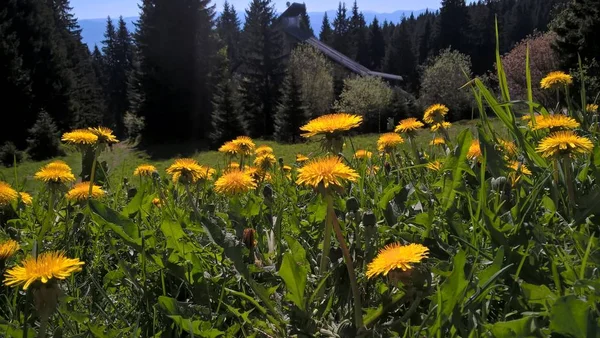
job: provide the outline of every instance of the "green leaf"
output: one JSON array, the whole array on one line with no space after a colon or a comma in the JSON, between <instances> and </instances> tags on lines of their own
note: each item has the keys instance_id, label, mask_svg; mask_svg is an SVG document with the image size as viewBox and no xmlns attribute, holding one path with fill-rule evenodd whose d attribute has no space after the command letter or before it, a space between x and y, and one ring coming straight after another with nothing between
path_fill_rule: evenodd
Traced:
<instances>
[{"instance_id":1,"label":"green leaf","mask_svg":"<svg viewBox=\"0 0 600 338\"><path fill-rule=\"evenodd\" d=\"M439 311L439 317L435 324L432 328L430 332L437 332L441 327L445 321L449 319L452 313L456 311L458 306L465 295L465 291L468 285L468 281L465 276L464 269L466 261L466 255L465 251L461 250L454 256L453 265L453 269L448 278L442 283L438 296L436 300Z\"/></svg>"},{"instance_id":2,"label":"green leaf","mask_svg":"<svg viewBox=\"0 0 600 338\"><path fill-rule=\"evenodd\" d=\"M129 245L141 251L141 247L142 241L140 237L137 225L128 218L109 208L100 202L98 201L91 200L89 204L93 219L102 225L112 230L123 239L122 240Z\"/></svg>"},{"instance_id":3,"label":"green leaf","mask_svg":"<svg viewBox=\"0 0 600 338\"><path fill-rule=\"evenodd\" d=\"M498 322L492 325L486 325L486 327L489 331L493 337L524 337L537 336L537 327L535 322L534 317L526 317L519 319L510 321L502 322Z\"/></svg>"},{"instance_id":4,"label":"green leaf","mask_svg":"<svg viewBox=\"0 0 600 338\"><path fill-rule=\"evenodd\" d=\"M387 207L389 202L402 190L402 186L396 185L389 185L385 190L378 203L379 208L382 210L386 210Z\"/></svg>"},{"instance_id":5,"label":"green leaf","mask_svg":"<svg viewBox=\"0 0 600 338\"><path fill-rule=\"evenodd\" d=\"M497 273L502 268L502 264L504 259L504 248L502 245L498 250L494 259L491 265L484 270L479 273L478 278L479 279L478 286L481 287Z\"/></svg>"},{"instance_id":6,"label":"green leaf","mask_svg":"<svg viewBox=\"0 0 600 338\"><path fill-rule=\"evenodd\" d=\"M531 284L524 282L520 285L525 299L528 303L533 304L537 304L545 306L551 306L557 298L557 295L552 292L546 285L539 285Z\"/></svg>"},{"instance_id":7,"label":"green leaf","mask_svg":"<svg viewBox=\"0 0 600 338\"><path fill-rule=\"evenodd\" d=\"M308 272L309 272L304 249L300 250L298 248L299 244L294 240L291 241L296 243L296 248L297 252L293 249L294 245L289 246L293 250L290 252L286 252L283 257L282 264L279 270L279 275L283 280L288 291L286 295L288 299L290 299L299 308L304 311L306 307L304 297L305 290ZM289 244L291 238L287 239Z\"/></svg>"},{"instance_id":8,"label":"green leaf","mask_svg":"<svg viewBox=\"0 0 600 338\"><path fill-rule=\"evenodd\" d=\"M458 146L452 155L449 156L444 165L444 170L451 170L451 175L450 182L444 181L443 183L442 202L443 210L446 211L454 204L457 191L463 180L462 174L466 166L466 156L470 147L472 138L469 130L465 128L459 135L457 141ZM443 180L447 180L444 175Z\"/></svg>"},{"instance_id":9,"label":"green leaf","mask_svg":"<svg viewBox=\"0 0 600 338\"><path fill-rule=\"evenodd\" d=\"M592 338L596 337L597 328L593 318L589 304L573 295L560 297L554 304L551 310L550 319L550 329L554 332L569 337L577 338L588 337Z\"/></svg>"}]
</instances>

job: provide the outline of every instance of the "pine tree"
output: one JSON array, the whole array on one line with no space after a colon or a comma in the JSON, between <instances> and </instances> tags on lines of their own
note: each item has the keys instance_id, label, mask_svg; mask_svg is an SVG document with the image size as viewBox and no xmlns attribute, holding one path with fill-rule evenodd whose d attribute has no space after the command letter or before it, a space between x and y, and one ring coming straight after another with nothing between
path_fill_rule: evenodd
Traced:
<instances>
[{"instance_id":1,"label":"pine tree","mask_svg":"<svg viewBox=\"0 0 600 338\"><path fill-rule=\"evenodd\" d=\"M340 2L338 8L333 24L332 47L344 55L349 56L350 51L349 30L349 21L346 14L347 12L346 6Z\"/></svg>"},{"instance_id":2,"label":"pine tree","mask_svg":"<svg viewBox=\"0 0 600 338\"><path fill-rule=\"evenodd\" d=\"M246 19L243 34L243 64L241 68L243 78L241 86L245 113L244 120L246 128L251 137L268 136L273 135L273 118L276 110L280 95L279 91L283 80L284 70L281 59L283 40L282 32L277 27L274 9L270 0L253 0L246 12Z\"/></svg>"},{"instance_id":3,"label":"pine tree","mask_svg":"<svg viewBox=\"0 0 600 338\"><path fill-rule=\"evenodd\" d=\"M328 17L327 12L325 12L322 23L322 26L321 31L319 36L319 40L326 44L331 44L333 39L333 32Z\"/></svg>"},{"instance_id":4,"label":"pine tree","mask_svg":"<svg viewBox=\"0 0 600 338\"><path fill-rule=\"evenodd\" d=\"M29 136L27 140L28 146L27 152L32 159L38 161L57 156L60 154L60 134L57 127L52 118L48 113L42 110L38 115L36 122L28 131Z\"/></svg>"},{"instance_id":5,"label":"pine tree","mask_svg":"<svg viewBox=\"0 0 600 338\"><path fill-rule=\"evenodd\" d=\"M216 26L216 31L223 44L227 47L227 53L230 64L235 71L240 62L240 36L241 38L240 22L234 6L225 1L223 7L223 11L220 17L218 18Z\"/></svg>"},{"instance_id":6,"label":"pine tree","mask_svg":"<svg viewBox=\"0 0 600 338\"><path fill-rule=\"evenodd\" d=\"M437 29L437 35L438 39L436 48L436 51L450 47L464 53L468 53L468 38L470 26L469 14L467 9L465 0L442 0L441 5Z\"/></svg>"},{"instance_id":7,"label":"pine tree","mask_svg":"<svg viewBox=\"0 0 600 338\"><path fill-rule=\"evenodd\" d=\"M368 30L366 24L363 14L359 12L357 2L355 1L352 8L352 14L348 22L348 36L350 41L349 56L364 66L368 66L369 62L369 53L367 39Z\"/></svg>"},{"instance_id":8,"label":"pine tree","mask_svg":"<svg viewBox=\"0 0 600 338\"><path fill-rule=\"evenodd\" d=\"M307 114L306 107L302 99L301 85L298 76L292 71L288 71L285 79L283 93L282 101L278 108L275 118L275 131L274 135L275 139L281 142L294 142L300 140L300 129L307 119Z\"/></svg>"},{"instance_id":9,"label":"pine tree","mask_svg":"<svg viewBox=\"0 0 600 338\"><path fill-rule=\"evenodd\" d=\"M310 36L314 36L314 32L311 26L310 17L306 11L303 11L300 17L300 28L305 31L309 32L312 35Z\"/></svg>"},{"instance_id":10,"label":"pine tree","mask_svg":"<svg viewBox=\"0 0 600 338\"><path fill-rule=\"evenodd\" d=\"M413 89L416 87L417 77L416 71L417 61L413 51L410 27L407 19L405 17L400 24L396 26L390 45L386 50L386 54L384 62L384 71L393 74L404 76L404 82L408 87L408 89Z\"/></svg>"},{"instance_id":11,"label":"pine tree","mask_svg":"<svg viewBox=\"0 0 600 338\"><path fill-rule=\"evenodd\" d=\"M145 141L150 143L188 140L194 137L204 138L209 135L212 93L212 80L211 75L216 54L215 42L212 35L212 28L214 24L214 8L209 5L209 0L180 1L162 0L143 0L141 7L142 11L135 35L139 64L139 69L134 80L135 93L139 96L136 115L145 118L146 125L143 135Z\"/></svg>"},{"instance_id":12,"label":"pine tree","mask_svg":"<svg viewBox=\"0 0 600 338\"><path fill-rule=\"evenodd\" d=\"M385 56L385 51L386 49L384 37L378 21L377 17L375 17L369 28L369 51L370 53L369 58L370 62L369 67L374 70L381 70L383 60Z\"/></svg>"},{"instance_id":13,"label":"pine tree","mask_svg":"<svg viewBox=\"0 0 600 338\"><path fill-rule=\"evenodd\" d=\"M220 71L221 79L215 91L213 99L212 128L213 130L210 136L213 145L217 146L222 144L227 141L244 134L244 131L241 123L240 116L241 109L240 104L240 98L237 89L236 83L232 77L226 52L222 50L223 60Z\"/></svg>"}]
</instances>

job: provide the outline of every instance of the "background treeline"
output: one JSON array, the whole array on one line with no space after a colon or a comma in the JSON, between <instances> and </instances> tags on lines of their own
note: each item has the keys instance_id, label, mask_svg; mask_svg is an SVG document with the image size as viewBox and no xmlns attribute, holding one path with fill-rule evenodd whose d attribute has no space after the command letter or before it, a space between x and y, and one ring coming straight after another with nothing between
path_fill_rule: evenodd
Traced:
<instances>
[{"instance_id":1,"label":"background treeline","mask_svg":"<svg viewBox=\"0 0 600 338\"><path fill-rule=\"evenodd\" d=\"M600 31L600 0L489 0L468 4L463 0L443 0L439 11L403 18L399 24L375 20L367 24L356 2L349 9L341 2L334 18L324 17L322 32L314 32L321 40L370 69L404 76L401 84L370 78L356 78L307 45L291 50L289 38L283 33L271 0L252 0L242 14L226 2L219 17L210 0L143 0L140 6L140 19L134 32L129 32L123 20L107 20L105 40L91 52L81 41L81 32L67 0L5 0L0 3L0 83L3 121L0 125L0 154L11 162L14 154L26 149L31 157L42 158L57 155L56 135L67 129L102 124L113 128L120 138L142 135L145 144L185 142L191 140L214 145L241 134L290 141L298 141L297 127L310 118L336 109L363 113L367 120L364 131L380 131L389 118L396 119L421 112L420 107L434 101L446 103L453 109L452 119L470 117L471 108L468 94L458 91L465 73L484 76L494 69L495 17L499 23L501 52L508 56L514 48L523 51L523 38L537 39L538 54L550 56L539 62L540 73L550 66L567 70L577 67L577 54L583 58L587 74L592 79L599 74L597 60L600 42L594 34ZM308 15L302 15L301 27L312 32ZM522 75L515 75L513 83L517 86ZM239 15L245 15L245 25L240 24Z\"/></svg>"}]
</instances>

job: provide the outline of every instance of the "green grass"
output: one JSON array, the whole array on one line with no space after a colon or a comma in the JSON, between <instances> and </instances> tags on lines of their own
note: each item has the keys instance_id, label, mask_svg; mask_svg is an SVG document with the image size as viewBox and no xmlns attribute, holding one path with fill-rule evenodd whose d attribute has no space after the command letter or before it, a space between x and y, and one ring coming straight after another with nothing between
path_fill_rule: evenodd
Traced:
<instances>
[{"instance_id":1,"label":"green grass","mask_svg":"<svg viewBox=\"0 0 600 338\"><path fill-rule=\"evenodd\" d=\"M138 150L129 143L124 142L113 146L113 150L104 152L100 157L100 161L106 161L110 170L111 184L119 184L123 177L129 177L135 168L142 163L150 163L156 166L160 173L164 173L165 169L172 163L173 159L181 157L192 157L201 163L221 170L226 164L224 155L216 151L198 151L193 144L163 146L146 151ZM0 167L0 179L12 184L20 190L35 193L41 186L40 182L36 181L33 176L42 166L53 160L44 161L28 161L18 164L17 168ZM285 164L294 164L296 155L300 153L310 157L321 153L320 144L316 141L294 144L282 144L272 141L255 140L257 145L265 144L272 147L276 156L283 158ZM346 145L345 152L346 156L352 156L355 150L365 149L373 152L377 151L377 145L378 134L368 134L352 137L351 142ZM76 175L81 171L81 156L79 152L73 151L67 151L67 155L56 158L64 161L70 165ZM464 129L470 128L475 135L478 120L466 120L455 123L449 132L452 139ZM416 139L420 147L426 148L433 135L430 131L424 129L417 133ZM500 121L492 120L492 125L501 129ZM148 154L160 153L160 157L154 159ZM404 145L407 151L409 146Z\"/></svg>"}]
</instances>

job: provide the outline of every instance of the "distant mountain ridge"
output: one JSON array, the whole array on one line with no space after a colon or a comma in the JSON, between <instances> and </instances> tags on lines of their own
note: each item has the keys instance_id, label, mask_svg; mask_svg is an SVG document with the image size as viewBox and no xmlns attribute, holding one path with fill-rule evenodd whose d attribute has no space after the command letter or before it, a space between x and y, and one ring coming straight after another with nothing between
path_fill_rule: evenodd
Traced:
<instances>
[{"instance_id":1,"label":"distant mountain ridge","mask_svg":"<svg viewBox=\"0 0 600 338\"><path fill-rule=\"evenodd\" d=\"M104 34L106 27L106 18L99 18L97 19L83 19L78 21L82 31L82 38L84 43L92 50L96 44L101 49L101 44L104 39ZM428 9L422 9L420 10L398 10L391 13L381 13L370 11L362 11L368 25L371 23L375 17L382 23L386 20L395 23L399 23L403 17L408 17L412 14L417 16ZM325 12L308 12L312 27L317 37L321 29L322 23ZM125 17L124 19L130 32L134 32L135 28L134 24L140 17ZM331 23L332 23L337 11L333 10L328 10L327 14ZM239 20L243 23L245 19L242 12ZM435 11L438 9L429 9L431 11ZM119 18L111 18L115 21Z\"/></svg>"}]
</instances>

